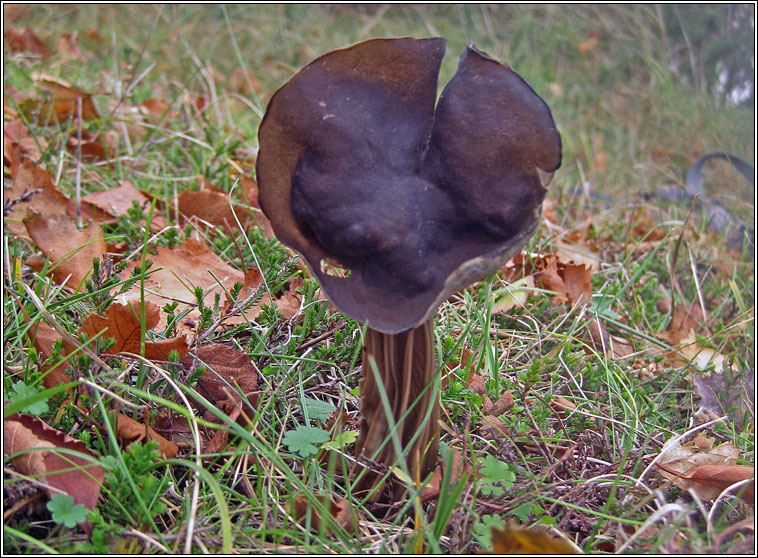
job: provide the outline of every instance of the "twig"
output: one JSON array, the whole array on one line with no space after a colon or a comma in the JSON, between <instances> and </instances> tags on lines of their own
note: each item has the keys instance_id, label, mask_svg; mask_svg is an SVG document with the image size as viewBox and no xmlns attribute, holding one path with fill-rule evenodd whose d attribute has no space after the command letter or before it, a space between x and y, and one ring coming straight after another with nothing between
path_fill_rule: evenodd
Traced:
<instances>
[{"instance_id":1,"label":"twig","mask_svg":"<svg viewBox=\"0 0 758 558\"><path fill-rule=\"evenodd\" d=\"M78 95L77 100L77 148L76 169L75 192L75 205L77 222L77 226L80 230L82 226L81 209L81 160L82 114L82 97Z\"/></svg>"}]
</instances>

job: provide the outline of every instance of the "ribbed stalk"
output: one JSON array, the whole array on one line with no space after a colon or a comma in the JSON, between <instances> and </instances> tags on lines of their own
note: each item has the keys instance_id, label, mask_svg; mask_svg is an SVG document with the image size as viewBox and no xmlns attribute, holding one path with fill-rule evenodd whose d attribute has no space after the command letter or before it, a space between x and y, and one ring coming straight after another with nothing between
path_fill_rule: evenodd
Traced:
<instances>
[{"instance_id":1,"label":"ribbed stalk","mask_svg":"<svg viewBox=\"0 0 758 558\"><path fill-rule=\"evenodd\" d=\"M439 444L438 420L440 414L438 393L434 385L436 369L435 364L433 326L430 319L413 329L395 334L384 333L368 328L365 336L363 354L362 377L360 384L360 406L361 416L360 433L356 447L356 456L362 456L387 467L399 465L396 447L390 437L391 423L386 416L381 394L372 367L372 361L378 371L397 429L397 438L402 446L402 454L412 479L422 479L436 467ZM378 473L368 471L357 485L358 491L368 490L377 485L381 477ZM378 490L371 500L377 500L383 491Z\"/></svg>"}]
</instances>

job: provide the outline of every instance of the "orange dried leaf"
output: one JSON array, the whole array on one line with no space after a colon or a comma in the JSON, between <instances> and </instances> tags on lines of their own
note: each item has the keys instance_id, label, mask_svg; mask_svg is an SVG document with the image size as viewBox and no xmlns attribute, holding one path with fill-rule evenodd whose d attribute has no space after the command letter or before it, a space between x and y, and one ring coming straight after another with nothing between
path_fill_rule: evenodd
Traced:
<instances>
[{"instance_id":1,"label":"orange dried leaf","mask_svg":"<svg viewBox=\"0 0 758 558\"><path fill-rule=\"evenodd\" d=\"M86 333L91 339L103 330L103 338L113 337L117 343L106 351L109 355L124 352L139 354L141 349L141 342L142 330L140 316L141 310L139 301L132 301L126 305L115 302L109 306L104 317L97 314L91 314L82 321L79 332ZM186 356L188 352L186 337L182 335L174 338L155 341L145 340L145 359L166 360L171 350L176 350L181 357ZM160 309L155 305L149 302L145 302L145 331L152 329L158 324L160 317Z\"/></svg>"},{"instance_id":2,"label":"orange dried leaf","mask_svg":"<svg viewBox=\"0 0 758 558\"><path fill-rule=\"evenodd\" d=\"M355 519L357 519L357 510L352 510L348 501L344 499L339 499L336 503L331 501L326 495L317 495L316 497L327 510L336 523L345 529L354 531L356 527ZM294 514L300 525L305 525L308 517L308 511L310 508L310 528L314 531L319 531L323 520L318 512L305 497L299 497L294 500L293 507ZM327 534L331 534L330 522L326 522L324 526Z\"/></svg>"},{"instance_id":3,"label":"orange dried leaf","mask_svg":"<svg viewBox=\"0 0 758 558\"><path fill-rule=\"evenodd\" d=\"M170 441L148 426L144 425L125 415L119 414L117 417L117 436L125 442L141 442L146 436L152 441L157 441L159 445L158 450L167 458L174 457L178 452L178 448L176 444Z\"/></svg>"},{"instance_id":4,"label":"orange dried leaf","mask_svg":"<svg viewBox=\"0 0 758 558\"><path fill-rule=\"evenodd\" d=\"M21 414L15 414L4 420L4 451L10 455L18 453L23 453L12 460L14 465L23 475L34 476L43 486L43 490L50 496L60 492L70 495L77 504L81 504L92 511L96 506L105 473L104 469L95 463L85 444L49 426L37 418ZM57 452L57 449L73 450L81 455Z\"/></svg>"}]
</instances>

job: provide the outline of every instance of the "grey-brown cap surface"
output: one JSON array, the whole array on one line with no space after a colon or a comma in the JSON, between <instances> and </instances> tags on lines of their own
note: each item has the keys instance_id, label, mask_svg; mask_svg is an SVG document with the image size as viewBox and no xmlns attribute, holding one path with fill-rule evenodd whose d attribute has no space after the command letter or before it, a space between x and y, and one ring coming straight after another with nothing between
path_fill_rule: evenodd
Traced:
<instances>
[{"instance_id":1,"label":"grey-brown cap surface","mask_svg":"<svg viewBox=\"0 0 758 558\"><path fill-rule=\"evenodd\" d=\"M374 39L324 55L301 70L273 95L259 130L259 152L256 169L261 207L268 217L278 238L301 254L331 300L344 313L380 331L391 333L407 330L429 318L445 298L494 271L524 245L537 226L546 184L561 162L561 141L547 105L514 70L470 46L464 50L456 73L436 102L438 73L445 49L445 39ZM335 261L350 274L345 278L322 271L322 260Z\"/></svg>"}]
</instances>

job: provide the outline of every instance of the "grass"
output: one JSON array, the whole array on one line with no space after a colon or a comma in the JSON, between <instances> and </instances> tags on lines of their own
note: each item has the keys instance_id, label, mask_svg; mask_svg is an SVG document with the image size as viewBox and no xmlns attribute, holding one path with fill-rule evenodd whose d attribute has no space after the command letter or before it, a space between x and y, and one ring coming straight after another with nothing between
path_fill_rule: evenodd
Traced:
<instances>
[{"instance_id":1,"label":"grass","mask_svg":"<svg viewBox=\"0 0 758 558\"><path fill-rule=\"evenodd\" d=\"M244 349L259 371L260 405L245 407L250 420L244 427L215 407L177 363L105 355L106 339L89 340L67 357L58 347L44 364L26 335L32 322L53 319L61 330L73 335L84 316L105 310L124 275L75 294L54 284L48 268L35 272L25 264L37 248L30 242L4 233L4 394L20 381L38 390L12 399L10 411L45 401L47 409L37 414L51 426L84 441L108 471L97 510L91 515L93 538L55 522L46 507L31 502L4 520L4 545L7 552L434 552L471 553L490 544L489 526L513 521L554 525L587 552L717 552L742 549L747 541L733 526L753 516L752 508L729 496L715 509L646 469L668 439L696 432L699 398L691 376L701 373L693 363L672 358L670 346L656 335L668 329L669 315L658 303L665 297L705 307L709 334L699 340L723 355L739 374L754 367L754 262L726 253L723 238L708 229L699 211L687 220L688 207L641 196L682 182L689 164L707 150L724 150L753 160L753 109L719 105L672 70L666 55L679 38L662 32L661 15L653 6L165 6L42 6L35 6L16 23L50 39L75 32L91 55L82 61L4 53L5 84L34 97L34 71L61 78L94 96L101 119L84 125L90 131L112 136L110 163L81 163L82 193L103 190L125 179L157 199L152 211L175 225L153 236L136 209L105 228L106 239L134 259L150 258L156 246L172 246L196 234L237 270L256 261L268 291L279 297L294 278L304 278L302 312L288 321L267 307L252 324L210 331L203 340ZM439 366L456 374L441 394L443 412L442 457L450 461L456 448L484 475L445 476L439 499L421 504L414 494L389 511L354 498L341 472L350 465L352 443L341 445L341 433L355 431L362 327L330 309L294 255L260 231L179 225L168 208L178 191L197 188L200 175L228 193L236 182L236 168L256 145L256 131L268 99L297 69L323 53L373 36L445 36L449 43L439 82L446 83L455 71L457 54L468 41L510 63L550 105L564 142L564 162L548 190L557 226L542 226L525 253L554 253L572 242L598 255L589 305L556 305L546 290L533 290L523 307L495 313L496 294L509 286L502 271L441 305L435 324ZM188 426L178 457L166 459L146 444L125 448L114 431L113 414L120 407L137 418L168 413ZM64 147L73 121L51 126L29 125L33 136L46 141L39 164L55 174L62 193L75 197L77 159ZM753 221L753 191L727 168L718 166L707 175L710 191L728 199L735 216ZM735 443L745 464L754 464L754 416L741 426L731 417L706 428L715 440ZM589 323L599 318L612 335L633 343L632 357L611 359L588 340ZM512 389L516 406L502 416L502 435L487 435L481 427L484 397L494 400ZM113 116L115 103L133 107L151 98L167 99L168 107L159 120L124 122ZM81 389L77 408L65 402L65 387L43 388L41 369L58 361ZM327 432L333 448L318 443L312 455L286 443L299 426ZM6 459L4 491L10 506L23 500L35 481L16 474ZM198 456L199 435L228 430L228 443L212 456ZM240 66L252 71L258 83L254 94L234 87L229 76ZM336 520L323 497L346 502L356 522ZM199 329L204 330L219 317L218 303L199 297L206 310ZM324 408L346 410L344 431L326 424ZM465 378L472 372L485 377L484 394L468 389ZM573 412L557 413L552 404L559 395L577 406ZM588 190L612 195L619 203L607 205L584 195ZM207 111L194 110L198 96L209 101ZM461 349L473 351L473 361L460 363ZM103 41L85 37L89 27L97 29ZM297 520L297 501L305 502L305 516ZM139 284L151 270L138 270L133 279Z\"/></svg>"}]
</instances>

